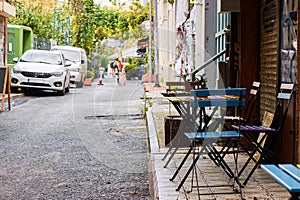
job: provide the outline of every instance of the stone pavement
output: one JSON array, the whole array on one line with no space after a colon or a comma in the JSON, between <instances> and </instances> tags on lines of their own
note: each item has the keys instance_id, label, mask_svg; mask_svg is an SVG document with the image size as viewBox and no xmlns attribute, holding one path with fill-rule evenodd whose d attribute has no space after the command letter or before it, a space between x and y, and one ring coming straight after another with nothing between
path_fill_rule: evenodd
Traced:
<instances>
[{"instance_id":1,"label":"stone pavement","mask_svg":"<svg viewBox=\"0 0 300 200\"><path fill-rule=\"evenodd\" d=\"M176 189L181 179L184 175L192 160L191 155L190 157L174 181L169 181L187 150L186 148L181 148L166 168L163 167L165 163L162 159L168 149L164 144L164 118L169 115L173 115L177 112L160 93L161 91L165 91L166 87L164 85L160 85L160 87L154 87L154 84L148 83L144 83L149 107L147 113L148 126L151 152L151 164L153 177L154 199L165 200L182 200L187 199L191 200L198 199L218 199L222 200L227 199L265 199L283 200L288 199L292 196L282 186L277 183L267 174L259 168L255 172L245 187L241 189L241 194L237 193L227 194L216 194L222 192L233 192L232 187L212 187L212 185L227 185L231 183L226 174L209 159L205 156L201 157L197 164L197 170L198 184L205 187L200 188L200 194L199 196L196 188L194 188L192 192L189 192L191 188L191 174L180 190L176 192ZM247 158L246 153L240 153L238 157L238 166L240 169L241 166ZM233 168L234 164L232 155L226 156L226 162ZM245 175L241 177L242 182L245 179ZM208 195L201 195L204 193L208 193ZM196 185L195 180L193 185Z\"/></svg>"}]
</instances>

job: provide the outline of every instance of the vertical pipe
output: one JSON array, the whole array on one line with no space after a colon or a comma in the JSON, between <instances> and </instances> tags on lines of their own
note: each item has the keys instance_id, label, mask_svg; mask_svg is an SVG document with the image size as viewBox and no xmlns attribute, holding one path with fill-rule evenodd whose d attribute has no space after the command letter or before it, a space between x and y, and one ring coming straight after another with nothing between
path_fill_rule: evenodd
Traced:
<instances>
[{"instance_id":1,"label":"vertical pipe","mask_svg":"<svg viewBox=\"0 0 300 200\"><path fill-rule=\"evenodd\" d=\"M203 8L205 7L202 2L206 0L196 0L195 5L196 20L195 29L195 45L196 43L195 50L195 61L196 69L203 63L204 63L204 40L204 17L203 15L205 14Z\"/></svg>"},{"instance_id":2,"label":"vertical pipe","mask_svg":"<svg viewBox=\"0 0 300 200\"><path fill-rule=\"evenodd\" d=\"M159 45L158 36L158 17L157 15L158 11L157 4L157 0L154 0L154 8L155 12L154 19L154 50L155 66L155 87L160 87L159 82L159 58L158 43Z\"/></svg>"},{"instance_id":3,"label":"vertical pipe","mask_svg":"<svg viewBox=\"0 0 300 200\"><path fill-rule=\"evenodd\" d=\"M151 66L152 62L152 0L149 0L149 21L150 25L149 32L149 38L148 55L148 69L149 67L148 73L149 79L149 83L151 83L152 75L152 64Z\"/></svg>"},{"instance_id":4,"label":"vertical pipe","mask_svg":"<svg viewBox=\"0 0 300 200\"><path fill-rule=\"evenodd\" d=\"M53 20L53 26L52 35L52 39L55 40L55 33L56 19L56 8L54 7L53 13L54 11Z\"/></svg>"}]
</instances>

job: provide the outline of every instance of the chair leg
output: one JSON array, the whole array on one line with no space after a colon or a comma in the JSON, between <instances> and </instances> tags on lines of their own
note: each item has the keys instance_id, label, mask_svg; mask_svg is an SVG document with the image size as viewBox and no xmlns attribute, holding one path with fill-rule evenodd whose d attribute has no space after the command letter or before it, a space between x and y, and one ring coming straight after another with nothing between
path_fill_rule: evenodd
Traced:
<instances>
[{"instance_id":1,"label":"chair leg","mask_svg":"<svg viewBox=\"0 0 300 200\"><path fill-rule=\"evenodd\" d=\"M204 151L204 149L207 147L203 146L202 147L200 151L197 155L193 161L192 165L190 167L183 178L180 183L176 189L176 191L179 191L188 177L191 172L196 165L197 161L199 160L200 156Z\"/></svg>"},{"instance_id":2,"label":"chair leg","mask_svg":"<svg viewBox=\"0 0 300 200\"><path fill-rule=\"evenodd\" d=\"M255 162L257 162L254 157L255 153L257 152L262 153L260 147L262 143L265 139L267 135L267 134L264 135L262 139L261 139L259 143L256 143L256 141L253 145L253 140L250 138L245 134L246 137L253 146L255 147L251 153L247 152L247 153L249 156L249 157L245 163L244 164L241 170L239 171L238 176L239 177L240 177L249 164L252 159ZM247 181L246 182L247 184Z\"/></svg>"},{"instance_id":3,"label":"chair leg","mask_svg":"<svg viewBox=\"0 0 300 200\"><path fill-rule=\"evenodd\" d=\"M162 159L163 162L167 157L170 152L171 152L172 148L172 146L170 146L168 150Z\"/></svg>"},{"instance_id":4,"label":"chair leg","mask_svg":"<svg viewBox=\"0 0 300 200\"><path fill-rule=\"evenodd\" d=\"M271 143L271 142L270 140L267 144L266 143L264 147L261 147L261 142L264 140L262 139L258 145L259 145L258 148L258 152L261 154L259 159L256 163L252 169L243 183L243 186L246 186L247 183L255 171L262 162L262 160L266 158L267 156L267 151Z\"/></svg>"},{"instance_id":5,"label":"chair leg","mask_svg":"<svg viewBox=\"0 0 300 200\"><path fill-rule=\"evenodd\" d=\"M168 165L176 153L178 149L178 147L176 147L171 154L167 161L163 167L166 168L167 168Z\"/></svg>"},{"instance_id":6,"label":"chair leg","mask_svg":"<svg viewBox=\"0 0 300 200\"><path fill-rule=\"evenodd\" d=\"M188 157L191 153L193 149L193 145L191 145L188 151L180 164L173 175L169 180L172 181L174 180L183 166Z\"/></svg>"}]
</instances>

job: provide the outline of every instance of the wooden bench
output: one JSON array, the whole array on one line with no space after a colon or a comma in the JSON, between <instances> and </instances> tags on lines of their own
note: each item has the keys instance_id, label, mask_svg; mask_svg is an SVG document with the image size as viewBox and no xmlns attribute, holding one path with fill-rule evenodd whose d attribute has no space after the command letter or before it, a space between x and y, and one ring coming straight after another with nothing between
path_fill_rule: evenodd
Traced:
<instances>
[{"instance_id":1,"label":"wooden bench","mask_svg":"<svg viewBox=\"0 0 300 200\"><path fill-rule=\"evenodd\" d=\"M161 93L162 95L167 97L172 96L182 96L180 95L186 96L190 95L190 90L195 89L199 89L200 87L200 83L198 82L166 82L166 86L167 86L166 92L163 92Z\"/></svg>"},{"instance_id":2,"label":"wooden bench","mask_svg":"<svg viewBox=\"0 0 300 200\"><path fill-rule=\"evenodd\" d=\"M279 164L278 166L273 164L264 164L260 167L267 173L280 184L288 190L292 196L291 200L292 199L298 200L300 196L300 169L295 166L291 164Z\"/></svg>"}]
</instances>

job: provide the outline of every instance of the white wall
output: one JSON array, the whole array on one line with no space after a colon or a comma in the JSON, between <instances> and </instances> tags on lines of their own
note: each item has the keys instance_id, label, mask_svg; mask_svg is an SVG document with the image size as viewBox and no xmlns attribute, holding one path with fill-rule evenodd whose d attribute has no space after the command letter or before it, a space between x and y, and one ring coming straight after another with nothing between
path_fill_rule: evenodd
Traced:
<instances>
[{"instance_id":1,"label":"white wall","mask_svg":"<svg viewBox=\"0 0 300 200\"><path fill-rule=\"evenodd\" d=\"M196 0L193 11L191 12L188 24L187 22L189 31L186 34L187 41L185 50L188 55L186 57L190 65L195 64L196 68L202 65L208 59L215 55L215 21L216 9L215 1L207 0ZM164 81L176 81L174 69L175 62L176 34L176 30L178 26L185 22L188 11L188 6L189 0L178 0L172 5L165 0L157 0L158 4L158 18L159 40L159 62L160 74L164 79ZM214 63L200 73L205 74L208 81L209 88L215 88L216 72L216 67ZM195 33L195 48L193 53L193 51L192 33ZM193 58L194 53L195 63Z\"/></svg>"},{"instance_id":2,"label":"white wall","mask_svg":"<svg viewBox=\"0 0 300 200\"><path fill-rule=\"evenodd\" d=\"M174 66L175 42L174 44L175 38L175 13L174 11L175 7L170 4L165 0L159 0L157 1L158 5L158 17L159 51L159 70L160 77L162 77L164 82L169 81L173 81L174 79Z\"/></svg>"},{"instance_id":3,"label":"white wall","mask_svg":"<svg viewBox=\"0 0 300 200\"><path fill-rule=\"evenodd\" d=\"M206 0L205 7L205 55L204 57L205 61L209 59L215 55L216 53L215 37L216 27L215 22L216 24L216 1ZM207 86L208 84L208 88L215 88L216 86L216 81L218 70L217 66L215 62L213 62L207 67L206 67L204 71L206 75L208 81Z\"/></svg>"}]
</instances>

